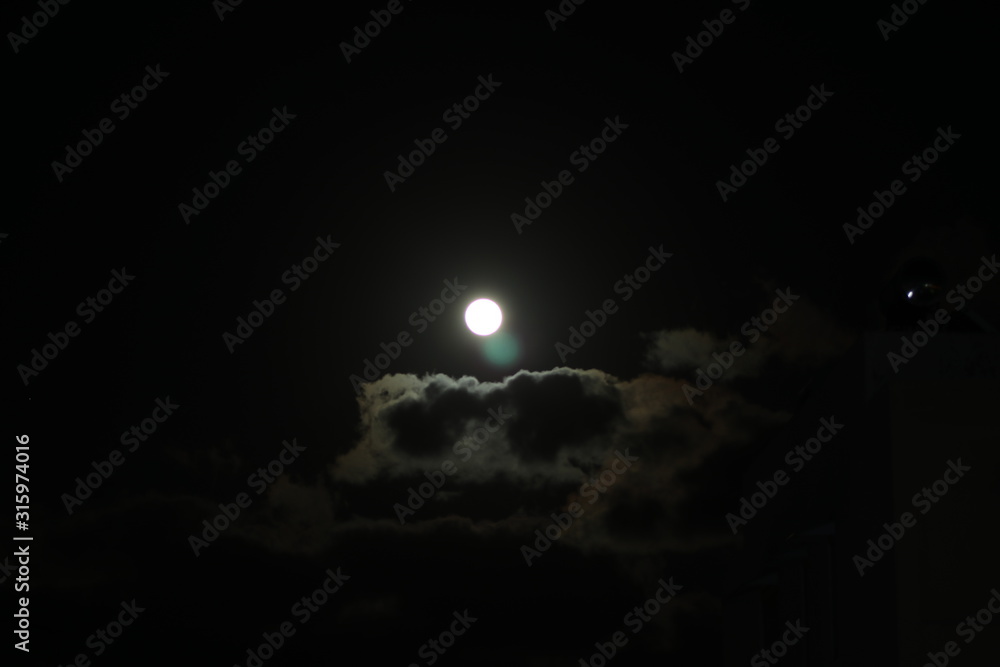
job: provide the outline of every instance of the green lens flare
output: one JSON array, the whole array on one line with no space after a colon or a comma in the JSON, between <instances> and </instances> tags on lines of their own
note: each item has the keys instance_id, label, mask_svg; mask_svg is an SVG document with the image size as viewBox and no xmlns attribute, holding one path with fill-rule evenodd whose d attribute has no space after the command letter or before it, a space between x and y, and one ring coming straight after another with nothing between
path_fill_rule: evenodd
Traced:
<instances>
[{"instance_id":1,"label":"green lens flare","mask_svg":"<svg viewBox=\"0 0 1000 667\"><path fill-rule=\"evenodd\" d=\"M491 362L498 365L506 365L512 363L517 360L519 353L519 347L515 338L507 332L499 332L484 341L483 347L486 358Z\"/></svg>"}]
</instances>

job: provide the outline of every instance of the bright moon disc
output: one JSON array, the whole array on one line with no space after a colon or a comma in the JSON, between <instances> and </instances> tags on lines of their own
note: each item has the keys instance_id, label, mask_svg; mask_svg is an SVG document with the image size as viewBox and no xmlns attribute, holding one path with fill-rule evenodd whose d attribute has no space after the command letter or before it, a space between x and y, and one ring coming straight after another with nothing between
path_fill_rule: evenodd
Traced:
<instances>
[{"instance_id":1,"label":"bright moon disc","mask_svg":"<svg viewBox=\"0 0 1000 667\"><path fill-rule=\"evenodd\" d=\"M477 335L484 336L492 334L498 330L502 321L502 314L498 304L488 299L478 299L470 304L465 313L465 320L470 330Z\"/></svg>"}]
</instances>

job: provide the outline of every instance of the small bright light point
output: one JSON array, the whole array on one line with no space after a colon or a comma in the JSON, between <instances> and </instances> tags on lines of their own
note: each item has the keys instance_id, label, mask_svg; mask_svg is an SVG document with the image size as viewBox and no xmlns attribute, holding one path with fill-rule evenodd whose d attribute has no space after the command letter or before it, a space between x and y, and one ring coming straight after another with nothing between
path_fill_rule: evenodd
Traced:
<instances>
[{"instance_id":1,"label":"small bright light point","mask_svg":"<svg viewBox=\"0 0 1000 667\"><path fill-rule=\"evenodd\" d=\"M470 304L465 313L465 320L468 327L473 333L482 336L490 335L498 330L502 321L502 314L498 304L488 299L478 299Z\"/></svg>"},{"instance_id":2,"label":"small bright light point","mask_svg":"<svg viewBox=\"0 0 1000 667\"><path fill-rule=\"evenodd\" d=\"M913 297L913 291L908 291L907 294L908 299Z\"/></svg>"}]
</instances>

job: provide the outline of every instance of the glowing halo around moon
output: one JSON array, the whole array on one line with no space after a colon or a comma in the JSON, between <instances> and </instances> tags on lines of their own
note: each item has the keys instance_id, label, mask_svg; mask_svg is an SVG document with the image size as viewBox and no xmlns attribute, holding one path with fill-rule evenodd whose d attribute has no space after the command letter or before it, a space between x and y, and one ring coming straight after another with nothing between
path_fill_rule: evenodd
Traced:
<instances>
[{"instance_id":1,"label":"glowing halo around moon","mask_svg":"<svg viewBox=\"0 0 1000 667\"><path fill-rule=\"evenodd\" d=\"M502 314L498 304L488 299L479 299L470 303L465 312L465 320L470 331L480 336L487 336L497 332L502 322Z\"/></svg>"}]
</instances>

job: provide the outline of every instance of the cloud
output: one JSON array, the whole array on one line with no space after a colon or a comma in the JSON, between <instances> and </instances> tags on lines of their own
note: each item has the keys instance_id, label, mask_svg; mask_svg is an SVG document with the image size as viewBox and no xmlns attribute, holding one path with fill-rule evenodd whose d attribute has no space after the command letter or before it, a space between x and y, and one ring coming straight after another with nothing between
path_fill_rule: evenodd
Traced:
<instances>
[{"instance_id":1,"label":"cloud","mask_svg":"<svg viewBox=\"0 0 1000 667\"><path fill-rule=\"evenodd\" d=\"M757 346L747 346L745 340L740 337L729 339L720 338L709 332L699 331L691 327L677 330L663 330L644 336L649 344L646 354L646 361L649 366L664 373L685 376L693 373L696 369L705 367L714 362L713 353L724 353L729 349L732 342L738 341L744 344L748 349L725 375L727 379L757 375L767 357L765 353L769 346L763 343Z\"/></svg>"},{"instance_id":2,"label":"cloud","mask_svg":"<svg viewBox=\"0 0 1000 667\"><path fill-rule=\"evenodd\" d=\"M309 485L296 483L290 480L288 475L281 475L266 491L265 498L255 501L259 511L246 513L246 519L234 523L232 528L233 534L263 546L280 544L282 553L311 554L319 553L330 546L333 536L331 528L334 524L336 503L327 486L321 480Z\"/></svg>"},{"instance_id":3,"label":"cloud","mask_svg":"<svg viewBox=\"0 0 1000 667\"><path fill-rule=\"evenodd\" d=\"M294 470L281 476L226 533L225 539L238 538L275 553L317 555L350 533L374 529L413 544L439 533L492 536L506 544L523 544L575 500L586 510L560 541L561 548L639 557L731 546L733 538L724 518L738 482L732 460L745 449L763 442L790 417L786 412L758 404L726 383L712 388L691 405L683 393L685 381L662 370L624 380L597 369L558 368L544 371L521 371L496 383L465 376L390 374L362 387L356 440L329 462L322 476L305 480ZM787 360L825 359L843 344L823 312L800 300L757 344L759 357L743 367L752 369L774 355ZM183 451L164 454L176 468L195 469L204 480L232 479L229 492L160 489L169 505L182 501L194 532L202 518L216 514L218 502L241 489L247 466L231 443L193 455ZM665 368L688 368L703 361L721 341L710 334L689 329L652 335L650 353ZM393 507L408 500L408 492L439 472L447 460L455 468L432 497L402 525ZM627 450L639 460L592 503L580 492Z\"/></svg>"},{"instance_id":4,"label":"cloud","mask_svg":"<svg viewBox=\"0 0 1000 667\"><path fill-rule=\"evenodd\" d=\"M773 304L768 303L729 336L718 336L713 333L689 328L656 331L642 336L648 343L645 361L648 368L664 373L689 377L698 369L704 370L718 359L714 355L728 354L731 345L738 341L746 351L733 359L732 365L717 381L726 382L739 378L756 378L762 375L766 366L772 362L809 367L816 367L846 350L854 340L854 335L842 328L830 313L800 295L795 301L769 325L762 321L762 312Z\"/></svg>"},{"instance_id":5,"label":"cloud","mask_svg":"<svg viewBox=\"0 0 1000 667\"><path fill-rule=\"evenodd\" d=\"M789 418L788 414L755 405L727 387L719 387L692 407L684 396L681 380L650 373L625 381L598 370L559 368L540 372L522 371L499 382L482 382L470 377L389 375L368 385L359 401L362 424L358 442L328 468L334 483L382 496L382 502L358 511L353 520L374 522L392 518L397 530L412 531L442 522L467 521L481 529L518 533L525 542L572 502L579 502L586 509L562 542L578 548L643 554L665 549L685 550L731 543L732 535L724 521L724 497L732 483L718 483L728 469L715 461L754 442ZM440 470L447 459L458 469L403 527L394 519L392 504L408 502L405 490L426 482L426 472ZM605 494L581 496L582 485L592 483L625 450L640 458ZM463 448L478 428L485 435L484 420L491 412L505 415L504 423L473 453Z\"/></svg>"},{"instance_id":6,"label":"cloud","mask_svg":"<svg viewBox=\"0 0 1000 667\"><path fill-rule=\"evenodd\" d=\"M577 479L581 466L597 464L609 439L620 429L624 418L616 379L600 371L560 368L543 372L522 371L499 382L481 382L471 377L388 375L367 385L359 401L361 415L360 440L349 452L339 457L330 470L332 479L359 485L380 478L407 478L440 469L444 460L454 461L465 481L481 482L500 477L539 484Z\"/></svg>"}]
</instances>

